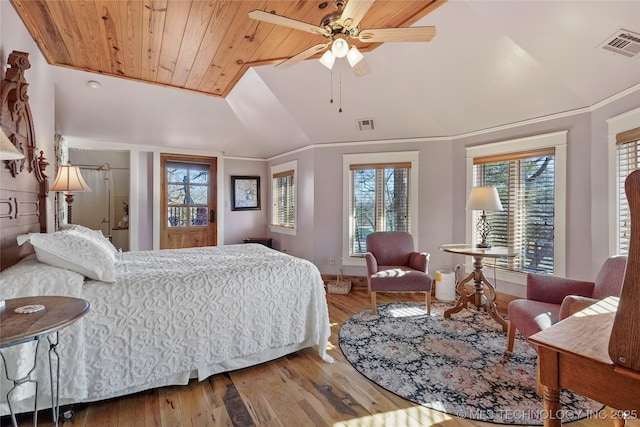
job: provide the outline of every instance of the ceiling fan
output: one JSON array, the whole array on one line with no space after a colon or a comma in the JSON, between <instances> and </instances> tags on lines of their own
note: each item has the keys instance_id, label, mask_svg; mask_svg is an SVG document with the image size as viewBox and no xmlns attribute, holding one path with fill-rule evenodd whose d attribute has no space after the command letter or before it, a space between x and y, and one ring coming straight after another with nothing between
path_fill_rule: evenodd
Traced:
<instances>
[{"instance_id":1,"label":"ceiling fan","mask_svg":"<svg viewBox=\"0 0 640 427\"><path fill-rule=\"evenodd\" d=\"M337 11L324 16L319 26L261 10L254 10L249 13L250 18L320 35L327 39L326 43L317 44L276 65L287 67L298 63L310 57L331 47L320 57L320 62L331 70L336 58L346 57L356 76L362 76L368 74L370 70L362 54L354 44L349 47L349 40L354 39L364 42L429 42L435 35L436 31L434 26L391 28L367 29L361 30L358 25L375 0L332 0Z\"/></svg>"}]
</instances>

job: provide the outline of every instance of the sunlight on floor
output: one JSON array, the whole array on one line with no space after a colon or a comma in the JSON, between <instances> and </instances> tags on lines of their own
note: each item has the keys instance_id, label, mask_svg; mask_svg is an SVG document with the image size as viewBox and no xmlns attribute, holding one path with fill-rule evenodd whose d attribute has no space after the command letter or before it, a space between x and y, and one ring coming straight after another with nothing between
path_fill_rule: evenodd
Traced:
<instances>
[{"instance_id":1,"label":"sunlight on floor","mask_svg":"<svg viewBox=\"0 0 640 427\"><path fill-rule=\"evenodd\" d=\"M444 413L433 411L423 407L418 406L414 406L409 408L370 415L363 417L343 421L333 424L334 427L342 426L357 427L390 426L427 426L441 423L444 421L453 420L454 418Z\"/></svg>"},{"instance_id":2,"label":"sunlight on floor","mask_svg":"<svg viewBox=\"0 0 640 427\"><path fill-rule=\"evenodd\" d=\"M426 315L426 310L422 308L418 307L405 307L403 308L391 309L389 312L393 318L398 318L403 317L422 316Z\"/></svg>"}]
</instances>

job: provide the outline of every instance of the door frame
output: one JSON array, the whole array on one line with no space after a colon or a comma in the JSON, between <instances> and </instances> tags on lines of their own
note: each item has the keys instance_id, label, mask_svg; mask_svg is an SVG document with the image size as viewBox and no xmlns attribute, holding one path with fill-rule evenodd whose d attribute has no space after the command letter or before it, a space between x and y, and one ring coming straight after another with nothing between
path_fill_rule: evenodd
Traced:
<instances>
[{"instance_id":1,"label":"door frame","mask_svg":"<svg viewBox=\"0 0 640 427\"><path fill-rule=\"evenodd\" d=\"M217 246L217 222L215 219L218 209L217 202L218 184L217 179L217 165L218 161L217 157L209 156L179 155L164 153L160 153L162 170L161 177L161 190L160 227L160 246L168 249L170 239L169 235L178 234L191 236L196 235L202 235L204 243L196 246ZM166 174L168 162L177 163L183 165L205 165L209 170L207 182L207 206L206 211L207 223L205 227L187 224L186 227L169 227L167 211L168 204L167 189L168 182ZM212 222L210 215L213 211L214 219ZM187 211L187 219L190 218L191 213ZM189 187L193 183L189 180Z\"/></svg>"},{"instance_id":2,"label":"door frame","mask_svg":"<svg viewBox=\"0 0 640 427\"><path fill-rule=\"evenodd\" d=\"M161 233L160 229L161 213L162 174L161 159L161 154L213 157L217 158L217 167L216 182L217 190L216 237L218 246L224 245L223 233L224 227L224 188L224 158L222 153L218 152L210 152L199 150L176 150L162 149L153 151L153 164L152 168L153 178L153 234L152 238L153 246L153 250L160 250L160 245Z\"/></svg>"}]
</instances>

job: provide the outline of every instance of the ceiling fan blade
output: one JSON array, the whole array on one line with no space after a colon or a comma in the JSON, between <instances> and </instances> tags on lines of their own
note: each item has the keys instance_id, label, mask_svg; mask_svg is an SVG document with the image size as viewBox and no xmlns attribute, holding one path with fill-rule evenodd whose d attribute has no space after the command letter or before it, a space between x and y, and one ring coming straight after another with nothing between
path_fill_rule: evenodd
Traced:
<instances>
[{"instance_id":1,"label":"ceiling fan blade","mask_svg":"<svg viewBox=\"0 0 640 427\"><path fill-rule=\"evenodd\" d=\"M305 50L282 62L276 65L281 68L286 68L296 64L320 52L328 47L328 44L317 44Z\"/></svg>"},{"instance_id":2,"label":"ceiling fan blade","mask_svg":"<svg viewBox=\"0 0 640 427\"><path fill-rule=\"evenodd\" d=\"M360 41L365 42L426 42L431 40L436 34L436 28L432 26L426 26L424 27L388 28L380 29L368 29L360 32L357 37Z\"/></svg>"},{"instance_id":3,"label":"ceiling fan blade","mask_svg":"<svg viewBox=\"0 0 640 427\"><path fill-rule=\"evenodd\" d=\"M249 12L249 17L253 19L295 29L325 36L329 36L329 33L324 28L301 21L256 9Z\"/></svg>"},{"instance_id":4,"label":"ceiling fan blade","mask_svg":"<svg viewBox=\"0 0 640 427\"><path fill-rule=\"evenodd\" d=\"M351 29L357 27L362 19L369 9L375 0L348 0L348 1L341 15L340 19L343 25L347 29Z\"/></svg>"},{"instance_id":5,"label":"ceiling fan blade","mask_svg":"<svg viewBox=\"0 0 640 427\"><path fill-rule=\"evenodd\" d=\"M370 73L371 71L370 67L368 65L364 59L361 59L357 64L352 67L353 74L357 77L362 77Z\"/></svg>"}]
</instances>

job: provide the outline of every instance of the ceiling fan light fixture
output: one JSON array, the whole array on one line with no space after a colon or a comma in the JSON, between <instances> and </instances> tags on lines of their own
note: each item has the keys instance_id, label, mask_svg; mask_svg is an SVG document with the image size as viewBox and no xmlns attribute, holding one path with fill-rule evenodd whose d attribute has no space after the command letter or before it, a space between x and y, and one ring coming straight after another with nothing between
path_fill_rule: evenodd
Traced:
<instances>
[{"instance_id":1,"label":"ceiling fan light fixture","mask_svg":"<svg viewBox=\"0 0 640 427\"><path fill-rule=\"evenodd\" d=\"M329 69L333 69L332 68L335 62L336 57L331 50L327 50L321 57L319 60L320 63Z\"/></svg>"},{"instance_id":2,"label":"ceiling fan light fixture","mask_svg":"<svg viewBox=\"0 0 640 427\"><path fill-rule=\"evenodd\" d=\"M355 45L350 48L347 54L347 59L351 67L353 67L357 64L364 58L363 54L359 51Z\"/></svg>"},{"instance_id":3,"label":"ceiling fan light fixture","mask_svg":"<svg viewBox=\"0 0 640 427\"><path fill-rule=\"evenodd\" d=\"M344 58L347 54L349 49L348 44L343 38L337 38L337 39L333 41L331 49L336 58Z\"/></svg>"}]
</instances>

